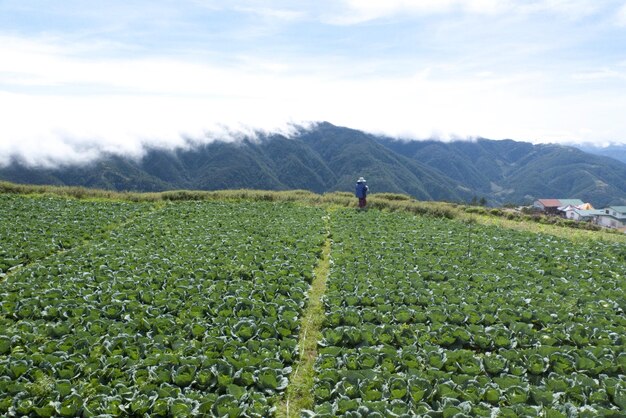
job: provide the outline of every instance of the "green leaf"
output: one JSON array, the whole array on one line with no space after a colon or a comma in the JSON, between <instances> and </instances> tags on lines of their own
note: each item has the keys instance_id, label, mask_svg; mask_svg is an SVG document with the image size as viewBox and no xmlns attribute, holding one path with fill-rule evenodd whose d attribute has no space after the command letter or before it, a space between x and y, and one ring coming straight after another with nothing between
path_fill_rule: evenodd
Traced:
<instances>
[{"instance_id":1,"label":"green leaf","mask_svg":"<svg viewBox=\"0 0 626 418\"><path fill-rule=\"evenodd\" d=\"M327 328L322 331L323 339L320 345L325 346L334 346L339 345L343 338L343 333L341 328L331 329L333 328Z\"/></svg>"},{"instance_id":2,"label":"green leaf","mask_svg":"<svg viewBox=\"0 0 626 418\"><path fill-rule=\"evenodd\" d=\"M240 320L232 329L232 335L237 338L241 341L246 341L252 338L256 335L257 330L257 326L253 321L249 320Z\"/></svg>"},{"instance_id":3,"label":"green leaf","mask_svg":"<svg viewBox=\"0 0 626 418\"><path fill-rule=\"evenodd\" d=\"M55 412L55 408L53 403L48 403L48 404L41 406L35 407L34 410L36 414L38 417L47 418L54 416ZM0 411L2 411L2 409L0 406Z\"/></svg>"},{"instance_id":4,"label":"green leaf","mask_svg":"<svg viewBox=\"0 0 626 418\"><path fill-rule=\"evenodd\" d=\"M235 373L235 377L234 381L238 384L247 387L253 385L255 381L254 375L256 371L256 367L248 366L250 367L245 367L239 370ZM198 380L198 376L196 374L196 380Z\"/></svg>"},{"instance_id":5,"label":"green leaf","mask_svg":"<svg viewBox=\"0 0 626 418\"><path fill-rule=\"evenodd\" d=\"M482 396L482 388L480 384L474 380L470 380L464 384L461 391L460 396L461 400L472 402L470 403L475 404L479 402Z\"/></svg>"},{"instance_id":6,"label":"green leaf","mask_svg":"<svg viewBox=\"0 0 626 418\"><path fill-rule=\"evenodd\" d=\"M221 388L226 388L229 384L233 383L234 377L234 371L233 366L222 360L212 366L211 367L211 372L215 375L217 382L217 386Z\"/></svg>"},{"instance_id":7,"label":"green leaf","mask_svg":"<svg viewBox=\"0 0 626 418\"><path fill-rule=\"evenodd\" d=\"M463 416L463 411L460 407L452 405L447 405L443 407L442 414L443 418L451 418L456 417Z\"/></svg>"},{"instance_id":8,"label":"green leaf","mask_svg":"<svg viewBox=\"0 0 626 418\"><path fill-rule=\"evenodd\" d=\"M159 417L167 417L169 412L169 403L167 399L159 398L160 399L156 399L152 407L152 413L151 415Z\"/></svg>"},{"instance_id":9,"label":"green leaf","mask_svg":"<svg viewBox=\"0 0 626 418\"><path fill-rule=\"evenodd\" d=\"M590 404L605 405L609 404L610 400L608 395L606 391L602 389L596 389L591 392L588 396L588 401Z\"/></svg>"},{"instance_id":10,"label":"green leaf","mask_svg":"<svg viewBox=\"0 0 626 418\"><path fill-rule=\"evenodd\" d=\"M9 375L12 379L17 379L24 374L30 369L30 363L26 360L14 360L10 361L8 369Z\"/></svg>"},{"instance_id":11,"label":"green leaf","mask_svg":"<svg viewBox=\"0 0 626 418\"><path fill-rule=\"evenodd\" d=\"M533 354L528 357L527 363L529 372L535 375L540 375L547 371L549 365L549 361L545 358L538 354Z\"/></svg>"},{"instance_id":12,"label":"green leaf","mask_svg":"<svg viewBox=\"0 0 626 418\"><path fill-rule=\"evenodd\" d=\"M482 399L486 402L487 402L493 405L497 405L499 402L501 398L501 393L499 388L495 385L488 385L484 390L482 395Z\"/></svg>"},{"instance_id":13,"label":"green leaf","mask_svg":"<svg viewBox=\"0 0 626 418\"><path fill-rule=\"evenodd\" d=\"M239 385L232 384L227 387L227 393L233 396L238 400L241 401L247 394L246 388L244 387L239 386Z\"/></svg>"},{"instance_id":14,"label":"green leaf","mask_svg":"<svg viewBox=\"0 0 626 418\"><path fill-rule=\"evenodd\" d=\"M393 315L396 322L401 323L407 323L412 322L413 318L413 312L410 308L402 307L395 310Z\"/></svg>"},{"instance_id":15,"label":"green leaf","mask_svg":"<svg viewBox=\"0 0 626 418\"><path fill-rule=\"evenodd\" d=\"M505 392L505 397L508 403L512 405L525 403L528 399L528 389L518 386L512 386L507 388Z\"/></svg>"},{"instance_id":16,"label":"green leaf","mask_svg":"<svg viewBox=\"0 0 626 418\"><path fill-rule=\"evenodd\" d=\"M477 403L479 404L474 404L471 409L471 415L477 417L491 417L492 415L492 407L487 404L483 403Z\"/></svg>"},{"instance_id":17,"label":"green leaf","mask_svg":"<svg viewBox=\"0 0 626 418\"><path fill-rule=\"evenodd\" d=\"M195 377L196 371L197 370L196 366L190 365L182 365L175 369L172 373L172 380L177 386L182 387L186 387L190 385L193 381Z\"/></svg>"},{"instance_id":18,"label":"green leaf","mask_svg":"<svg viewBox=\"0 0 626 418\"><path fill-rule=\"evenodd\" d=\"M561 393L566 392L569 387L570 387L570 383L561 377L556 375L550 374L550 377L546 381L546 388L550 391L557 393Z\"/></svg>"},{"instance_id":19,"label":"green leaf","mask_svg":"<svg viewBox=\"0 0 626 418\"><path fill-rule=\"evenodd\" d=\"M553 393L545 388L530 386L530 392L531 398L535 404L546 406L552 405L554 401L554 397Z\"/></svg>"},{"instance_id":20,"label":"green leaf","mask_svg":"<svg viewBox=\"0 0 626 418\"><path fill-rule=\"evenodd\" d=\"M12 406L13 402L13 397L7 394L0 394L0 412L5 413L7 413L10 407Z\"/></svg>"},{"instance_id":21,"label":"green leaf","mask_svg":"<svg viewBox=\"0 0 626 418\"><path fill-rule=\"evenodd\" d=\"M83 402L81 398L77 395L69 395L66 399L59 403L56 408L56 412L60 415L64 417L72 417L77 415L82 408Z\"/></svg>"},{"instance_id":22,"label":"green leaf","mask_svg":"<svg viewBox=\"0 0 626 418\"><path fill-rule=\"evenodd\" d=\"M383 395L383 383L379 380L375 380L367 379L360 383L360 388L361 396L364 401L377 401L382 399Z\"/></svg>"},{"instance_id":23,"label":"green leaf","mask_svg":"<svg viewBox=\"0 0 626 418\"><path fill-rule=\"evenodd\" d=\"M575 366L575 362L574 358L570 355L565 353L555 352L550 357L550 361L552 369L557 373L563 375L567 375L574 371Z\"/></svg>"},{"instance_id":24,"label":"green leaf","mask_svg":"<svg viewBox=\"0 0 626 418\"><path fill-rule=\"evenodd\" d=\"M330 400L333 387L330 382L325 381L321 381L316 383L313 390L316 401L321 402L325 401Z\"/></svg>"},{"instance_id":25,"label":"green leaf","mask_svg":"<svg viewBox=\"0 0 626 418\"><path fill-rule=\"evenodd\" d=\"M616 385L614 389L614 394L612 395L613 401L614 404L623 411L625 411L626 409L626 385L622 383L617 385Z\"/></svg>"},{"instance_id":26,"label":"green leaf","mask_svg":"<svg viewBox=\"0 0 626 418\"><path fill-rule=\"evenodd\" d=\"M338 360L336 355L330 354L320 354L316 360L316 366L319 370L330 369L335 369L337 366L337 362Z\"/></svg>"},{"instance_id":27,"label":"green leaf","mask_svg":"<svg viewBox=\"0 0 626 418\"><path fill-rule=\"evenodd\" d=\"M116 416L120 416L125 410L124 402L120 395L116 396L112 396L106 397L106 401L104 407L104 413L109 415Z\"/></svg>"},{"instance_id":28,"label":"green leaf","mask_svg":"<svg viewBox=\"0 0 626 418\"><path fill-rule=\"evenodd\" d=\"M400 378L393 378L389 380L388 387L391 399L403 399L407 396L408 392L408 383L404 379Z\"/></svg>"},{"instance_id":29,"label":"green leaf","mask_svg":"<svg viewBox=\"0 0 626 418\"><path fill-rule=\"evenodd\" d=\"M30 399L21 399L16 402L15 410L20 414L23 415L29 415L34 409L34 405L32 400Z\"/></svg>"},{"instance_id":30,"label":"green leaf","mask_svg":"<svg viewBox=\"0 0 626 418\"><path fill-rule=\"evenodd\" d=\"M68 380L57 380L55 386L56 391L58 392L61 398L64 398L70 394L72 389L72 385L70 381Z\"/></svg>"},{"instance_id":31,"label":"green leaf","mask_svg":"<svg viewBox=\"0 0 626 418\"><path fill-rule=\"evenodd\" d=\"M399 399L395 399L390 402L390 406L388 410L391 416L406 416L410 411L410 404Z\"/></svg>"},{"instance_id":32,"label":"green leaf","mask_svg":"<svg viewBox=\"0 0 626 418\"><path fill-rule=\"evenodd\" d=\"M576 370L580 372L592 371L596 368L597 364L596 363L593 359L588 357L584 355L578 355L580 356L576 356L575 365Z\"/></svg>"},{"instance_id":33,"label":"green leaf","mask_svg":"<svg viewBox=\"0 0 626 418\"><path fill-rule=\"evenodd\" d=\"M483 357L483 363L485 371L492 375L498 375L504 371L506 367L507 362L505 358L498 354L494 355L488 355Z\"/></svg>"},{"instance_id":34,"label":"green leaf","mask_svg":"<svg viewBox=\"0 0 626 418\"><path fill-rule=\"evenodd\" d=\"M440 370L443 369L445 362L447 359L446 354L441 351L433 351L428 354L428 364L433 367Z\"/></svg>"},{"instance_id":35,"label":"green leaf","mask_svg":"<svg viewBox=\"0 0 626 418\"><path fill-rule=\"evenodd\" d=\"M183 418L191 416L192 406L190 405L182 399L174 399L170 406L169 412L171 417L178 417Z\"/></svg>"},{"instance_id":36,"label":"green leaf","mask_svg":"<svg viewBox=\"0 0 626 418\"><path fill-rule=\"evenodd\" d=\"M200 401L199 399L200 404L198 410L200 414L206 415L210 415L212 411L212 408L217 398L217 395L213 393L209 393L211 394L206 394Z\"/></svg>"},{"instance_id":37,"label":"green leaf","mask_svg":"<svg viewBox=\"0 0 626 418\"><path fill-rule=\"evenodd\" d=\"M150 409L152 405L153 401L145 394L138 394L131 400L130 405L130 411L136 414L141 415L147 413Z\"/></svg>"},{"instance_id":38,"label":"green leaf","mask_svg":"<svg viewBox=\"0 0 626 418\"><path fill-rule=\"evenodd\" d=\"M282 376L280 373L273 369L266 367L259 370L256 375L257 383L258 387L265 390L278 391L285 389L288 383L287 378Z\"/></svg>"},{"instance_id":39,"label":"green leaf","mask_svg":"<svg viewBox=\"0 0 626 418\"><path fill-rule=\"evenodd\" d=\"M409 387L409 393L411 398L414 403L418 403L419 402L426 397L426 395L433 390L432 385L427 380L419 378L414 377L409 379L408 383Z\"/></svg>"},{"instance_id":40,"label":"green leaf","mask_svg":"<svg viewBox=\"0 0 626 418\"><path fill-rule=\"evenodd\" d=\"M358 353L354 351L349 351L351 352L346 352L343 356L343 362L345 366L348 370L356 370L360 368L359 359Z\"/></svg>"},{"instance_id":41,"label":"green leaf","mask_svg":"<svg viewBox=\"0 0 626 418\"><path fill-rule=\"evenodd\" d=\"M342 325L352 326L356 326L361 324L361 317L358 310L354 309L345 309L341 314Z\"/></svg>"},{"instance_id":42,"label":"green leaf","mask_svg":"<svg viewBox=\"0 0 626 418\"><path fill-rule=\"evenodd\" d=\"M456 385L451 381L440 383L437 387L437 396L444 399L447 398L456 400L460 398L460 394L458 390L457 392Z\"/></svg>"},{"instance_id":43,"label":"green leaf","mask_svg":"<svg viewBox=\"0 0 626 418\"><path fill-rule=\"evenodd\" d=\"M358 382L353 383L347 379L343 379L335 388L335 392L340 395L349 398L355 398L359 396L359 391Z\"/></svg>"},{"instance_id":44,"label":"green leaf","mask_svg":"<svg viewBox=\"0 0 626 418\"><path fill-rule=\"evenodd\" d=\"M357 400L346 398L341 398L336 401L337 408L337 414L342 415L346 414L349 411L355 411L357 410L359 406L359 402Z\"/></svg>"},{"instance_id":45,"label":"green leaf","mask_svg":"<svg viewBox=\"0 0 626 418\"><path fill-rule=\"evenodd\" d=\"M5 355L11 352L12 342L10 337L4 335L0 335L0 355Z\"/></svg>"},{"instance_id":46,"label":"green leaf","mask_svg":"<svg viewBox=\"0 0 626 418\"><path fill-rule=\"evenodd\" d=\"M79 372L79 367L75 362L71 360L61 362L57 363L56 367L56 373L60 379L68 379L70 380L77 376Z\"/></svg>"},{"instance_id":47,"label":"green leaf","mask_svg":"<svg viewBox=\"0 0 626 418\"><path fill-rule=\"evenodd\" d=\"M508 348L513 346L513 343L510 337L509 333L503 330L498 330L493 337L493 340L495 347L500 348Z\"/></svg>"},{"instance_id":48,"label":"green leaf","mask_svg":"<svg viewBox=\"0 0 626 418\"><path fill-rule=\"evenodd\" d=\"M361 331L356 327L344 327L343 340L346 346L351 347L356 347L362 340Z\"/></svg>"},{"instance_id":49,"label":"green leaf","mask_svg":"<svg viewBox=\"0 0 626 418\"><path fill-rule=\"evenodd\" d=\"M227 394L219 396L212 407L212 411L215 416L222 418L222 417L235 418L241 416L243 411L243 407L239 403L237 399L231 395Z\"/></svg>"}]
</instances>

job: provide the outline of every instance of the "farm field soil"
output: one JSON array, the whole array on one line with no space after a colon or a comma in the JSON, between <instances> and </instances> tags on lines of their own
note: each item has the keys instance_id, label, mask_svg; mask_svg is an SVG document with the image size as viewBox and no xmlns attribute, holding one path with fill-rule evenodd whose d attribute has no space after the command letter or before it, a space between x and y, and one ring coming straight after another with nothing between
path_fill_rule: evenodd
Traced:
<instances>
[{"instance_id":1,"label":"farm field soil","mask_svg":"<svg viewBox=\"0 0 626 418\"><path fill-rule=\"evenodd\" d=\"M0 195L0 274L0 416L272 416L283 412L277 410L300 356L299 337L302 317L319 327L306 332L320 334L309 395L311 410L289 412L291 416L590 416L622 416L626 406L626 318L626 245L597 241L581 242L446 219L380 211L333 210L294 203L245 202L207 202L139 203ZM326 288L321 298L324 311L309 311L309 290L324 250Z\"/></svg>"}]
</instances>

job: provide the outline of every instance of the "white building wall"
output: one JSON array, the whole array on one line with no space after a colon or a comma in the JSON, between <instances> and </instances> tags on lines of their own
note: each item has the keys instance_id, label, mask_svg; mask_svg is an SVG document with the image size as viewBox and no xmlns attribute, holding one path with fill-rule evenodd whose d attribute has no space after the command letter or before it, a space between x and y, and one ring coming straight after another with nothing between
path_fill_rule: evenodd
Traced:
<instances>
[{"instance_id":1,"label":"white building wall","mask_svg":"<svg viewBox=\"0 0 626 418\"><path fill-rule=\"evenodd\" d=\"M600 216L598 219L598 223L599 225L611 228L621 228L625 226L624 222L622 222L612 217L608 216Z\"/></svg>"},{"instance_id":2,"label":"white building wall","mask_svg":"<svg viewBox=\"0 0 626 418\"><path fill-rule=\"evenodd\" d=\"M598 220L598 224L605 227L612 227L611 222L613 220L611 217L605 216L599 216Z\"/></svg>"}]
</instances>

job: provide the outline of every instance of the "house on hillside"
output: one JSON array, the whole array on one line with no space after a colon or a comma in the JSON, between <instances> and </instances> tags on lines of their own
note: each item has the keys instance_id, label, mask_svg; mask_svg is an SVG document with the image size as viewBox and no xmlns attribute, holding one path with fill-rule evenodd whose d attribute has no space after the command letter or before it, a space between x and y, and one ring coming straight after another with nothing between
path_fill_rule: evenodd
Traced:
<instances>
[{"instance_id":1,"label":"house on hillside","mask_svg":"<svg viewBox=\"0 0 626 418\"><path fill-rule=\"evenodd\" d=\"M602 213L598 216L598 224L602 226L623 230L626 230L626 206L612 206L601 210Z\"/></svg>"},{"instance_id":2,"label":"house on hillside","mask_svg":"<svg viewBox=\"0 0 626 418\"><path fill-rule=\"evenodd\" d=\"M585 205L583 201L579 199L538 199L533 203L533 207L537 210L541 211L547 214L563 216L563 212L558 208L564 208L568 206L580 206Z\"/></svg>"},{"instance_id":3,"label":"house on hillside","mask_svg":"<svg viewBox=\"0 0 626 418\"><path fill-rule=\"evenodd\" d=\"M586 204L581 206L573 206L569 205L561 210L565 213L565 218L577 221L597 222L597 217L604 214L604 210L598 210L592 208L590 204Z\"/></svg>"}]
</instances>

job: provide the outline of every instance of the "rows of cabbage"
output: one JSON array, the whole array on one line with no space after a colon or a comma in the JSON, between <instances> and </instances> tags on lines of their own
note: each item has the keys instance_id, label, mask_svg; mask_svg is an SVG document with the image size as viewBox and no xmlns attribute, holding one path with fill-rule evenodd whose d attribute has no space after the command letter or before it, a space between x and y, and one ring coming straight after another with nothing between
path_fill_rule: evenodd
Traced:
<instances>
[{"instance_id":1,"label":"rows of cabbage","mask_svg":"<svg viewBox=\"0 0 626 418\"><path fill-rule=\"evenodd\" d=\"M73 247L83 242L103 236L110 226L123 223L147 209L147 205L124 202L104 201L82 201L53 197L35 197L7 194L0 194L0 238L0 277L4 276L10 269L45 257L55 252Z\"/></svg>"},{"instance_id":2,"label":"rows of cabbage","mask_svg":"<svg viewBox=\"0 0 626 418\"><path fill-rule=\"evenodd\" d=\"M545 236L503 230L454 221L370 211L338 213L332 221L331 269L325 301L326 316L319 355L316 363L315 414L319 416L407 416L422 415L445 416L619 416L626 408L625 297L626 247L599 243L577 244Z\"/></svg>"},{"instance_id":3,"label":"rows of cabbage","mask_svg":"<svg viewBox=\"0 0 626 418\"><path fill-rule=\"evenodd\" d=\"M57 255L8 276L0 291L0 415L17 416L127 416L272 416L279 394L283 391L297 353L298 323L324 235L321 209L265 203L224 204L226 203L171 203L162 210L152 212L126 228L110 232L109 239Z\"/></svg>"}]
</instances>

